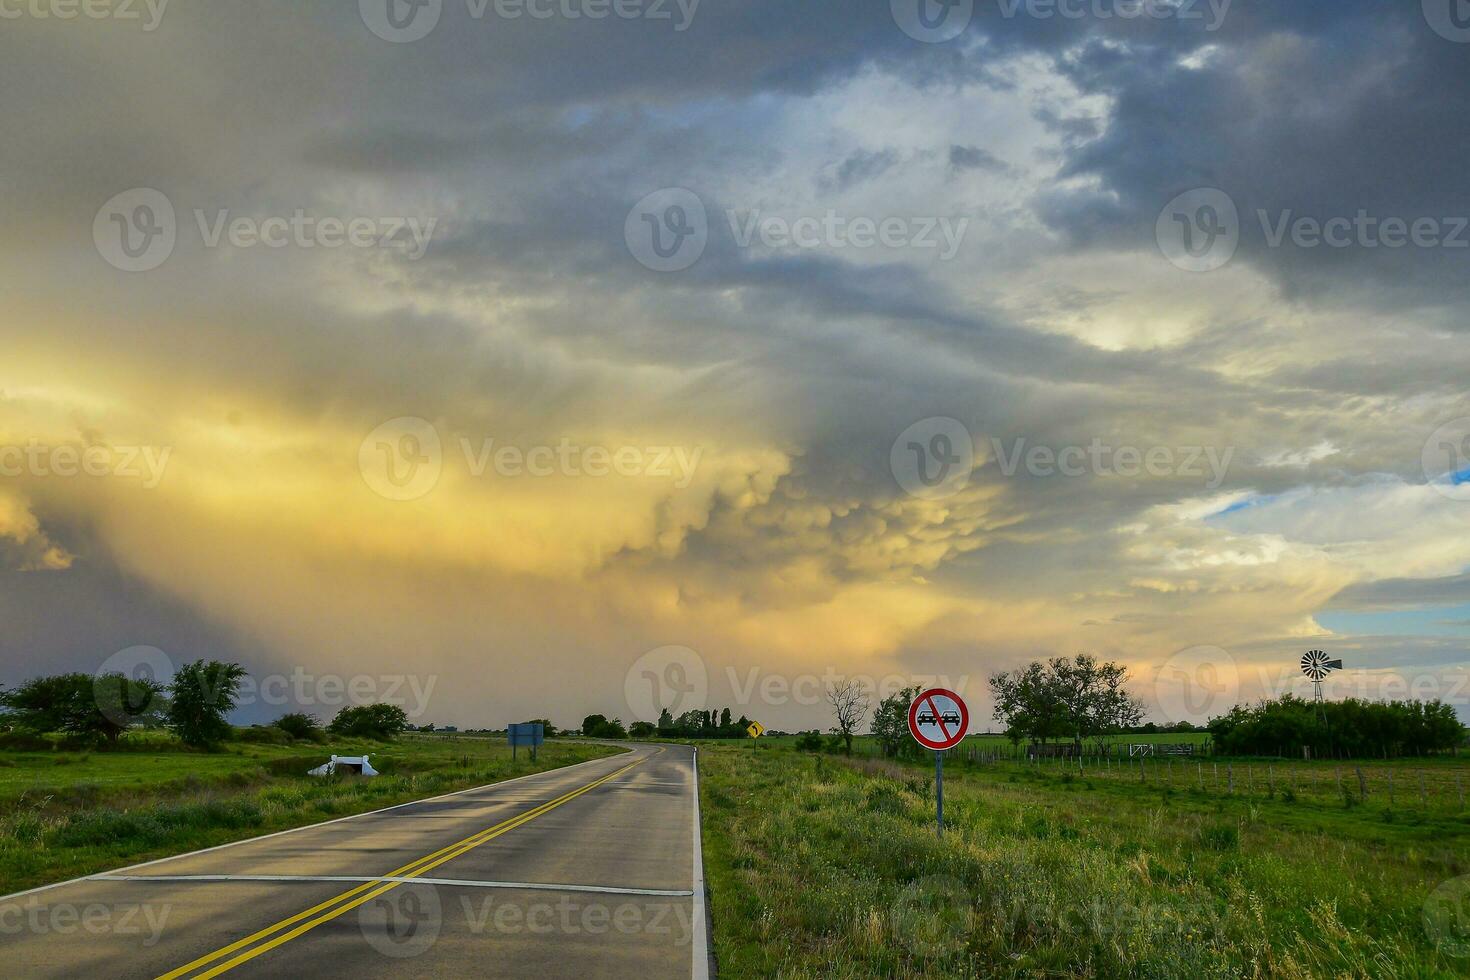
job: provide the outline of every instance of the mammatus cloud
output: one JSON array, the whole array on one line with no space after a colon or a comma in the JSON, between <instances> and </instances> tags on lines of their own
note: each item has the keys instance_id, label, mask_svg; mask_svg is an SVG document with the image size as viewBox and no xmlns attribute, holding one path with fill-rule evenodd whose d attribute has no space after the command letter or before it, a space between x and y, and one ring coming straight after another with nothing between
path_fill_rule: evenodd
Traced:
<instances>
[{"instance_id":1,"label":"mammatus cloud","mask_svg":"<svg viewBox=\"0 0 1470 980\"><path fill-rule=\"evenodd\" d=\"M157 28L17 20L0 40L1 150L0 444L24 453L0 478L0 558L23 633L0 639L0 680L52 665L89 669L136 643L240 657L255 671L443 675L423 720L492 725L514 715L617 713L627 668L647 649L682 643L706 659L717 703L735 698L730 674L968 675L981 701L984 675L1031 657L1090 650L1132 664L1142 694L1173 653L1206 644L1226 650L1248 671L1293 664L1303 643L1346 651L1362 671L1441 675L1465 659L1459 616L1470 505L1453 494L1453 457L1429 473L1424 448L1447 422L1467 416L1463 254L1450 246L1303 245L1297 219L1435 219L1446 232L1464 214L1464 47L1435 32L1412 4L1233 5L1213 24L979 13L945 44L915 39L885 9L699 4L686 23L477 21L458 7L420 41L383 41L350 6L328 12L282 4L168 9ZM1202 273L1171 264L1158 238L1166 204L1199 187L1226 193L1240 216L1229 261ZM899 435L934 418L959 425L974 449L951 493L912 493L891 462ZM698 258L678 272L655 272L627 243L627 227L694 233L690 213L637 215L634 204L672 187L688 192L705 217ZM780 727L823 725L819 705L750 705ZM1420 608L1440 626L1356 617ZM120 255L102 236L122 233L150 254ZM950 248L922 248L923 228L952 230ZM921 442L936 464L954 444ZM420 230L409 249L391 229Z\"/></svg>"}]
</instances>

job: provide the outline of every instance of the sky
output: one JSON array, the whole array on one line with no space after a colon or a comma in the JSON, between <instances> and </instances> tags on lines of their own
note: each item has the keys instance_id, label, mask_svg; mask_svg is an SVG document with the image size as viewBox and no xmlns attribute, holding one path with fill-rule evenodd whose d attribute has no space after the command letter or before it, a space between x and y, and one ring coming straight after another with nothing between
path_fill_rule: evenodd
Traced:
<instances>
[{"instance_id":1,"label":"sky","mask_svg":"<svg viewBox=\"0 0 1470 980\"><path fill-rule=\"evenodd\" d=\"M168 670L194 658L237 660L252 672L239 721L394 699L418 722L470 726L723 706L781 729L830 726L821 690L846 677L880 689L939 683L968 697L974 729L992 726L986 677L1034 659L1086 652L1125 663L1152 720L1200 720L1240 700L1312 689L1296 665L1308 649L1343 659L1327 696L1439 697L1466 708L1470 634L1470 182L1470 13L1460 1L988 0L781 3L763 0L363 0L359 3L0 0L0 684L59 670Z\"/></svg>"}]
</instances>

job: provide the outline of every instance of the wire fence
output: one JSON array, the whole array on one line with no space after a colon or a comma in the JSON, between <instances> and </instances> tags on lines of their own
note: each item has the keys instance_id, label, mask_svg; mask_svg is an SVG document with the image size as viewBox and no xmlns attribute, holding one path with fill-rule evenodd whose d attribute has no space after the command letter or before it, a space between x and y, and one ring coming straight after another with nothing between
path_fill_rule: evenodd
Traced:
<instances>
[{"instance_id":1,"label":"wire fence","mask_svg":"<svg viewBox=\"0 0 1470 980\"><path fill-rule=\"evenodd\" d=\"M1217 796L1235 796L1307 801L1345 805L1380 804L1386 807L1455 812L1464 811L1466 786L1470 781L1470 765L1447 758L1422 764L1370 762L1276 762L1211 758L1145 757L1040 757L1018 761L978 750L973 754L961 753L955 761L974 766L996 765L1056 776L1125 782Z\"/></svg>"}]
</instances>

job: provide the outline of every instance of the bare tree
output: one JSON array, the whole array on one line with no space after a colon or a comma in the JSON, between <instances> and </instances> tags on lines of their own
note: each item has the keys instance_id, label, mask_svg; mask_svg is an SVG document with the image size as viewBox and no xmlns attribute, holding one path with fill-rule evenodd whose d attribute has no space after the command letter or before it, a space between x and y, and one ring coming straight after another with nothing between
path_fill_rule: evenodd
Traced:
<instances>
[{"instance_id":1,"label":"bare tree","mask_svg":"<svg viewBox=\"0 0 1470 980\"><path fill-rule=\"evenodd\" d=\"M843 739L847 755L851 756L854 732L866 717L869 706L869 694L856 680L846 679L828 688L827 697L834 711L836 722L832 732Z\"/></svg>"}]
</instances>

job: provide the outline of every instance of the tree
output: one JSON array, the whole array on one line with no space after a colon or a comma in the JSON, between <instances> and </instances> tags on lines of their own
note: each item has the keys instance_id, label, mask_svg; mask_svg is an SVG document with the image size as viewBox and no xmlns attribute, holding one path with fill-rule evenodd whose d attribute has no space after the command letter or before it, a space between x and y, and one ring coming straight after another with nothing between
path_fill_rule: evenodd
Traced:
<instances>
[{"instance_id":1,"label":"tree","mask_svg":"<svg viewBox=\"0 0 1470 980\"><path fill-rule=\"evenodd\" d=\"M720 726L726 728L731 725L731 710L727 707L722 709L720 717Z\"/></svg>"},{"instance_id":2,"label":"tree","mask_svg":"<svg viewBox=\"0 0 1470 980\"><path fill-rule=\"evenodd\" d=\"M628 729L628 734L633 738L649 738L654 737L657 733L657 728L651 723L643 721L638 721L631 724Z\"/></svg>"},{"instance_id":3,"label":"tree","mask_svg":"<svg viewBox=\"0 0 1470 980\"><path fill-rule=\"evenodd\" d=\"M908 720L908 709L920 692L919 686L912 686L903 689L881 700L872 720L871 733L878 740L885 756L897 756L909 741Z\"/></svg>"},{"instance_id":4,"label":"tree","mask_svg":"<svg viewBox=\"0 0 1470 980\"><path fill-rule=\"evenodd\" d=\"M852 741L855 730L866 716L869 705L869 697L867 692L856 680L848 679L836 683L828 689L827 698L834 711L835 724L831 732L839 736L844 742L847 756L852 754Z\"/></svg>"},{"instance_id":5,"label":"tree","mask_svg":"<svg viewBox=\"0 0 1470 980\"><path fill-rule=\"evenodd\" d=\"M294 739L317 742L323 741L325 736L324 730L319 722L314 716L305 713L295 712L284 715L274 722L274 726Z\"/></svg>"},{"instance_id":6,"label":"tree","mask_svg":"<svg viewBox=\"0 0 1470 980\"><path fill-rule=\"evenodd\" d=\"M607 724L607 719L605 715L599 714L594 714L585 717L581 727L581 731L584 736L593 736L596 731Z\"/></svg>"},{"instance_id":7,"label":"tree","mask_svg":"<svg viewBox=\"0 0 1470 980\"><path fill-rule=\"evenodd\" d=\"M1045 664L1036 661L1015 672L1001 672L989 678L997 719L1007 726L1007 733L1014 743L1026 737L1043 743L1052 738L1071 738L1079 750L1083 740L1136 725L1142 714L1142 705L1126 691L1127 669L1113 662L1099 664L1095 658L1084 653L1074 658L1053 658Z\"/></svg>"},{"instance_id":8,"label":"tree","mask_svg":"<svg viewBox=\"0 0 1470 980\"><path fill-rule=\"evenodd\" d=\"M115 672L92 678L90 704L84 700L78 705L80 709L73 721L73 731L100 735L115 746L124 731L136 725L158 725L164 720L167 707L166 688L162 683L147 677L131 677Z\"/></svg>"},{"instance_id":9,"label":"tree","mask_svg":"<svg viewBox=\"0 0 1470 980\"><path fill-rule=\"evenodd\" d=\"M658 731L667 731L673 727L674 722L669 709L666 707L661 710L657 724Z\"/></svg>"},{"instance_id":10,"label":"tree","mask_svg":"<svg viewBox=\"0 0 1470 980\"><path fill-rule=\"evenodd\" d=\"M409 725L404 709L397 705L377 703L369 705L347 706L340 710L328 727L328 731L339 736L368 738L388 740L408 729Z\"/></svg>"},{"instance_id":11,"label":"tree","mask_svg":"<svg viewBox=\"0 0 1470 980\"><path fill-rule=\"evenodd\" d=\"M30 679L18 688L0 694L0 705L7 709L7 721L19 729L36 733L59 732L64 730L72 710L77 678L85 675L70 674Z\"/></svg>"},{"instance_id":12,"label":"tree","mask_svg":"<svg viewBox=\"0 0 1470 980\"><path fill-rule=\"evenodd\" d=\"M1062 709L1062 725L1079 750L1084 740L1137 724L1142 714L1142 705L1126 691L1125 685L1128 674L1126 668L1113 662L1099 664L1095 657L1087 654L1080 654L1073 659L1055 658L1049 661L1049 668Z\"/></svg>"},{"instance_id":13,"label":"tree","mask_svg":"<svg viewBox=\"0 0 1470 980\"><path fill-rule=\"evenodd\" d=\"M7 709L7 720L17 728L38 733L54 732L103 740L115 745L122 733L135 724L156 723L161 719L165 702L163 685L148 678L134 679L118 672L95 676L77 672L31 679L16 689L0 693L0 707Z\"/></svg>"},{"instance_id":14,"label":"tree","mask_svg":"<svg viewBox=\"0 0 1470 980\"><path fill-rule=\"evenodd\" d=\"M230 735L232 730L224 716L234 708L241 680L247 672L239 664L199 660L183 666L176 674L170 688L170 702L167 713L167 724L186 745L203 748L216 746Z\"/></svg>"}]
</instances>

